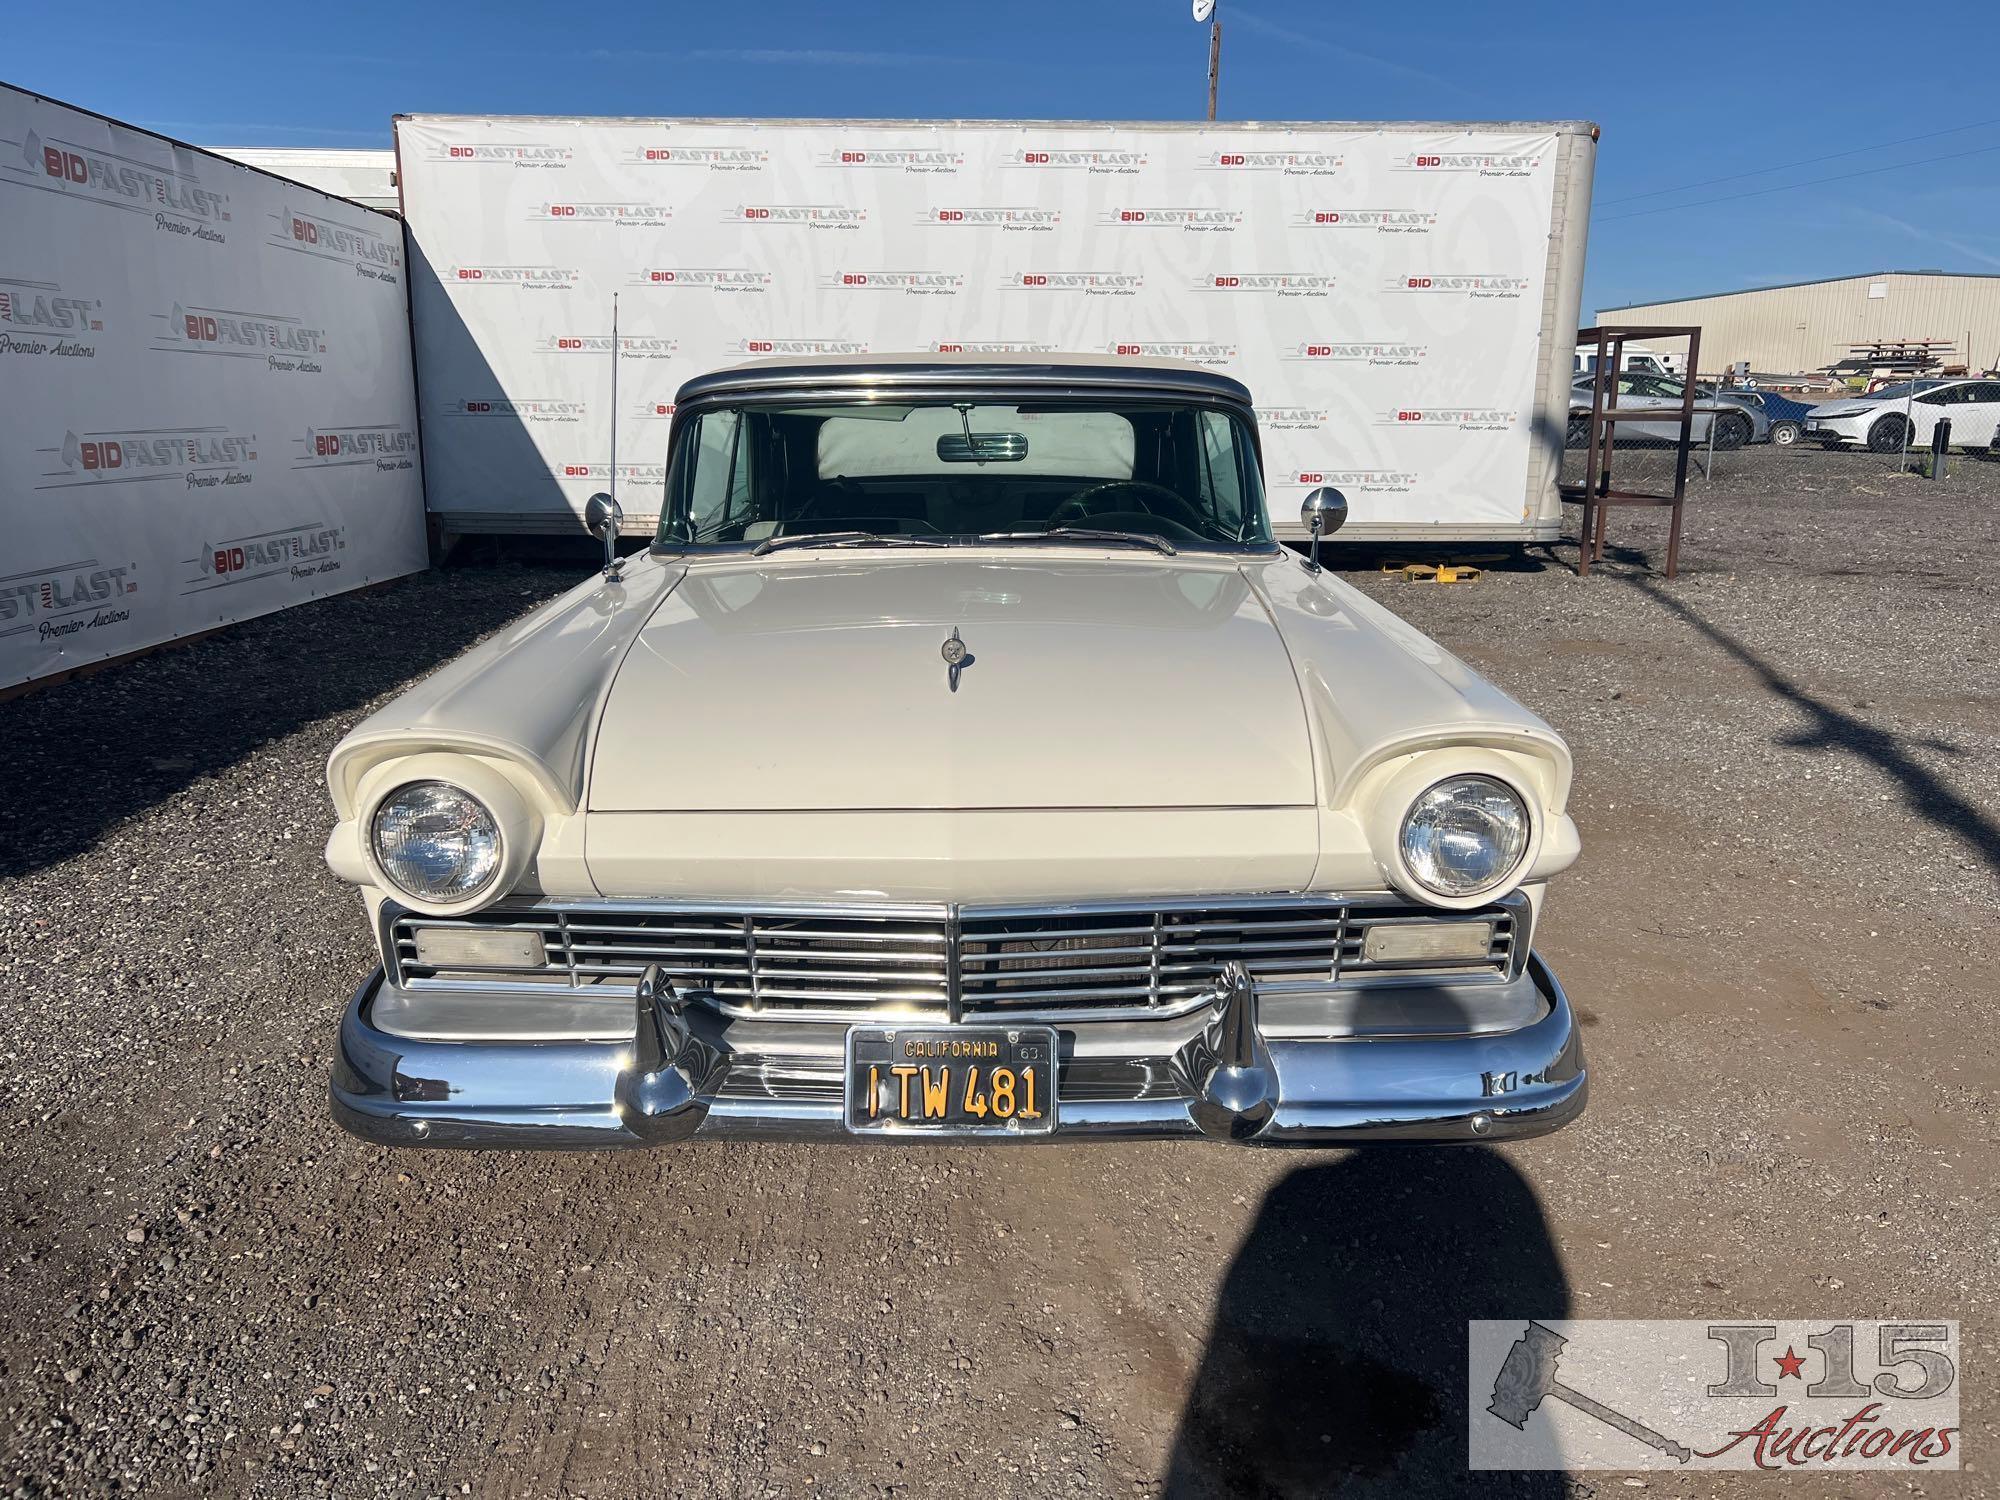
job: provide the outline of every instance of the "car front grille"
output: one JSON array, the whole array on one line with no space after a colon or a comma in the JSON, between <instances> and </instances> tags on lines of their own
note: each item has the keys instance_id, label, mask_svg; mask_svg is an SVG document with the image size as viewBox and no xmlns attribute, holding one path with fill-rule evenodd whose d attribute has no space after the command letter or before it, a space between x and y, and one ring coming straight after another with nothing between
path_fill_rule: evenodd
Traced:
<instances>
[{"instance_id":1,"label":"car front grille","mask_svg":"<svg viewBox=\"0 0 2000 1500\"><path fill-rule=\"evenodd\" d=\"M1241 961L1264 991L1297 991L1397 977L1506 977L1518 971L1516 937L1526 909L1519 897L1471 912L1289 896L1043 908L992 907L650 908L614 902L494 910L452 920L391 910L384 925L393 981L405 987L554 985L581 990L631 987L650 964L658 963L674 984L728 1014L819 1016L909 1015L946 1020L1060 1016L1069 1019L1179 1014L1207 1002L1222 966ZM535 967L476 969L420 960L417 934L428 928L532 933L541 957ZM1367 956L1371 928L1479 924L1488 928L1480 956L1441 961L1384 961Z\"/></svg>"}]
</instances>

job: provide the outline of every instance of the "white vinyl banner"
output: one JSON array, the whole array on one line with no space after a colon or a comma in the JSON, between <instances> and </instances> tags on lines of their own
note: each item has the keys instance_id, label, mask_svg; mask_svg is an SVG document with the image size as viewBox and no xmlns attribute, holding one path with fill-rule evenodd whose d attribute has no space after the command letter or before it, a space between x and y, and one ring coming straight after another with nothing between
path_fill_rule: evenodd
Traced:
<instances>
[{"instance_id":1,"label":"white vinyl banner","mask_svg":"<svg viewBox=\"0 0 2000 1500\"><path fill-rule=\"evenodd\" d=\"M394 218L32 94L0 85L0 582L0 687L423 568L427 560L401 225Z\"/></svg>"},{"instance_id":2,"label":"white vinyl banner","mask_svg":"<svg viewBox=\"0 0 2000 1500\"><path fill-rule=\"evenodd\" d=\"M1561 135L1552 127L1185 127L599 120L399 117L398 151L413 242L416 328L431 508L464 532L569 520L607 480L616 420L619 497L630 517L657 514L673 398L686 377L748 360L806 354L1053 352L1180 359L1224 371L1248 384L1260 410L1272 515L1286 523L1309 488L1328 482L1347 492L1357 526L1410 523L1490 535L1521 526L1542 503L1528 477ZM610 412L612 295L618 294L619 409Z\"/></svg>"}]
</instances>

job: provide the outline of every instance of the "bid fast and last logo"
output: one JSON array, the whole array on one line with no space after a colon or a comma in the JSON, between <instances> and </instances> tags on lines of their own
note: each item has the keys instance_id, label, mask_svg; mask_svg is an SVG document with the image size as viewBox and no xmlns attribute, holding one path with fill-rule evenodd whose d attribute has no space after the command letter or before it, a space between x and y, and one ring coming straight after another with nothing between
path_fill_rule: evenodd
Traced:
<instances>
[{"instance_id":1,"label":"bid fast and last logo","mask_svg":"<svg viewBox=\"0 0 2000 1500\"><path fill-rule=\"evenodd\" d=\"M129 622L132 596L140 593L137 563L106 564L94 557L27 572L0 582L0 639L32 632L42 641L55 641L76 634Z\"/></svg>"},{"instance_id":2,"label":"bid fast and last logo","mask_svg":"<svg viewBox=\"0 0 2000 1500\"><path fill-rule=\"evenodd\" d=\"M37 449L49 463L36 490L175 481L190 490L251 484L257 459L256 436L219 425L187 428L66 431L59 445Z\"/></svg>"},{"instance_id":3,"label":"bid fast and last logo","mask_svg":"<svg viewBox=\"0 0 2000 1500\"><path fill-rule=\"evenodd\" d=\"M1110 208L1099 213L1097 223L1101 226L1128 229L1167 229L1193 233L1233 233L1243 224L1245 217L1242 211L1220 208L1175 206L1161 207L1132 207Z\"/></svg>"},{"instance_id":4,"label":"bid fast and last logo","mask_svg":"<svg viewBox=\"0 0 2000 1500\"><path fill-rule=\"evenodd\" d=\"M447 279L454 286L469 288L501 288L540 291L569 291L581 280L578 269L548 265L456 265L448 268Z\"/></svg>"},{"instance_id":5,"label":"bid fast and last logo","mask_svg":"<svg viewBox=\"0 0 2000 1500\"><path fill-rule=\"evenodd\" d=\"M1064 293L1094 296L1128 297L1136 295L1145 286L1145 276L1139 272L1103 270L1023 270L1007 274L998 284L1002 291Z\"/></svg>"},{"instance_id":6,"label":"bid fast and last logo","mask_svg":"<svg viewBox=\"0 0 2000 1500\"><path fill-rule=\"evenodd\" d=\"M1325 486L1337 488L1348 494L1398 494L1411 492L1417 485L1421 477L1416 471L1387 469L1347 469L1296 470L1285 476L1281 483L1298 489L1309 490Z\"/></svg>"},{"instance_id":7,"label":"bid fast and last logo","mask_svg":"<svg viewBox=\"0 0 2000 1500\"><path fill-rule=\"evenodd\" d=\"M1162 340L1158 341L1121 341L1105 346L1105 352L1120 358L1149 358L1177 360L1211 366L1225 366L1237 357L1239 351L1236 345L1215 341L1191 341Z\"/></svg>"},{"instance_id":8,"label":"bid fast and last logo","mask_svg":"<svg viewBox=\"0 0 2000 1500\"><path fill-rule=\"evenodd\" d=\"M1224 271L1195 277L1190 288L1198 292L1249 295L1266 295L1281 298L1324 298L1330 295L1335 285L1335 276L1325 273L1298 271Z\"/></svg>"},{"instance_id":9,"label":"bid fast and last logo","mask_svg":"<svg viewBox=\"0 0 2000 1500\"><path fill-rule=\"evenodd\" d=\"M565 333L541 336L532 346L539 354L609 356L613 346L612 334ZM678 339L651 335L621 334L616 338L619 358L629 361L654 361L670 359L679 351Z\"/></svg>"},{"instance_id":10,"label":"bid fast and last logo","mask_svg":"<svg viewBox=\"0 0 2000 1500\"><path fill-rule=\"evenodd\" d=\"M97 335L104 331L101 300L66 290L61 282L0 277L0 357L12 355L94 358L97 351Z\"/></svg>"},{"instance_id":11,"label":"bid fast and last logo","mask_svg":"<svg viewBox=\"0 0 2000 1500\"><path fill-rule=\"evenodd\" d=\"M370 424L337 427L331 426L308 428L296 443L291 465L294 470L339 467L371 467L380 472L408 471L414 467L418 452L416 431L402 424Z\"/></svg>"},{"instance_id":12,"label":"bid fast and last logo","mask_svg":"<svg viewBox=\"0 0 2000 1500\"><path fill-rule=\"evenodd\" d=\"M1488 177L1525 177L1539 167L1543 158L1536 152L1486 152L1438 150L1409 152L1391 162L1391 171L1447 174L1462 173Z\"/></svg>"},{"instance_id":13,"label":"bid fast and last logo","mask_svg":"<svg viewBox=\"0 0 2000 1500\"><path fill-rule=\"evenodd\" d=\"M549 471L552 477L564 482L603 484L612 477L612 467L608 461L595 462L572 460L551 465ZM665 484L666 466L664 462L619 461L615 477L620 485L652 488Z\"/></svg>"},{"instance_id":14,"label":"bid fast and last logo","mask_svg":"<svg viewBox=\"0 0 2000 1500\"><path fill-rule=\"evenodd\" d=\"M319 359L327 352L327 329L307 325L300 319L290 315L201 306L185 306L177 301L165 315L153 315L160 326L151 343L153 351L252 360L271 373L316 375L324 371Z\"/></svg>"},{"instance_id":15,"label":"bid fast and last logo","mask_svg":"<svg viewBox=\"0 0 2000 1500\"><path fill-rule=\"evenodd\" d=\"M193 559L186 560L197 570L179 590L184 596L282 575L300 583L340 571L346 544L346 527L317 522L246 535L217 542L204 542Z\"/></svg>"},{"instance_id":16,"label":"bid fast and last logo","mask_svg":"<svg viewBox=\"0 0 2000 1500\"><path fill-rule=\"evenodd\" d=\"M1058 345L1050 341L1006 340L935 341L929 345L930 352L945 354L1023 354L1056 352Z\"/></svg>"},{"instance_id":17,"label":"bid fast and last logo","mask_svg":"<svg viewBox=\"0 0 2000 1500\"><path fill-rule=\"evenodd\" d=\"M575 223L606 224L627 228L663 228L669 226L674 216L672 206L642 201L550 201L534 206L526 216L529 222L565 224Z\"/></svg>"},{"instance_id":18,"label":"bid fast and last logo","mask_svg":"<svg viewBox=\"0 0 2000 1500\"><path fill-rule=\"evenodd\" d=\"M23 185L152 217L157 231L218 245L227 242L222 227L230 222L229 195L205 187L197 174L57 137L45 137L31 127L23 141L17 161L0 162L11 179Z\"/></svg>"},{"instance_id":19,"label":"bid fast and last logo","mask_svg":"<svg viewBox=\"0 0 2000 1500\"><path fill-rule=\"evenodd\" d=\"M839 147L818 156L817 165L851 171L892 171L913 175L950 175L962 168L965 160L963 153L957 150L934 148L860 147L851 145Z\"/></svg>"},{"instance_id":20,"label":"bid fast and last logo","mask_svg":"<svg viewBox=\"0 0 2000 1500\"><path fill-rule=\"evenodd\" d=\"M501 165L519 169L562 169L571 159L574 153L570 147L546 142L458 142L437 144L428 151L427 160L466 166Z\"/></svg>"},{"instance_id":21,"label":"bid fast and last logo","mask_svg":"<svg viewBox=\"0 0 2000 1500\"><path fill-rule=\"evenodd\" d=\"M1007 153L999 161L1000 169L1036 172L1079 172L1095 175L1134 175L1147 165L1148 155L1141 149L1117 149L1065 148L1049 146L1023 149Z\"/></svg>"},{"instance_id":22,"label":"bid fast and last logo","mask_svg":"<svg viewBox=\"0 0 2000 1500\"><path fill-rule=\"evenodd\" d=\"M1333 231L1363 231L1380 234L1427 234L1437 227L1439 215L1432 211L1401 209L1327 206L1297 211L1288 219L1291 228Z\"/></svg>"},{"instance_id":23,"label":"bid fast and last logo","mask_svg":"<svg viewBox=\"0 0 2000 1500\"><path fill-rule=\"evenodd\" d=\"M769 151L737 144L670 144L662 142L648 142L626 146L619 159L630 165L667 168L699 168L712 172L755 172L763 170L769 160Z\"/></svg>"},{"instance_id":24,"label":"bid fast and last logo","mask_svg":"<svg viewBox=\"0 0 2000 1500\"><path fill-rule=\"evenodd\" d=\"M857 230L868 221L868 210L857 206L836 204L752 203L737 205L722 214L722 222L762 228L804 227L809 229L843 231Z\"/></svg>"},{"instance_id":25,"label":"bid fast and last logo","mask_svg":"<svg viewBox=\"0 0 2000 1500\"><path fill-rule=\"evenodd\" d=\"M1296 177L1328 177L1337 175L1344 166L1345 159L1342 153L1314 150L1286 150L1243 149L1209 152L1196 163L1200 169L1242 172L1267 172Z\"/></svg>"},{"instance_id":26,"label":"bid fast and last logo","mask_svg":"<svg viewBox=\"0 0 2000 1500\"><path fill-rule=\"evenodd\" d=\"M738 267L646 267L631 273L625 285L667 290L700 291L719 293L761 293L767 291L773 280L771 273L754 268Z\"/></svg>"},{"instance_id":27,"label":"bid fast and last logo","mask_svg":"<svg viewBox=\"0 0 2000 1500\"><path fill-rule=\"evenodd\" d=\"M276 213L269 242L278 248L351 267L359 277L388 284L400 284L401 242L382 232L326 217L324 213L286 207Z\"/></svg>"},{"instance_id":28,"label":"bid fast and last logo","mask_svg":"<svg viewBox=\"0 0 2000 1500\"><path fill-rule=\"evenodd\" d=\"M822 290L838 292L889 292L917 296L955 296L962 290L965 278L962 274L935 270L844 270L822 274L818 284Z\"/></svg>"},{"instance_id":29,"label":"bid fast and last logo","mask_svg":"<svg viewBox=\"0 0 2000 1500\"><path fill-rule=\"evenodd\" d=\"M1025 233L1053 232L1062 222L1061 209L1027 205L935 204L920 210L914 221L917 226L961 230Z\"/></svg>"},{"instance_id":30,"label":"bid fast and last logo","mask_svg":"<svg viewBox=\"0 0 2000 1500\"><path fill-rule=\"evenodd\" d=\"M1479 300L1515 300L1524 295L1531 283L1527 276L1501 273L1420 273L1410 272L1389 276L1380 285L1385 294L1468 298Z\"/></svg>"},{"instance_id":31,"label":"bid fast and last logo","mask_svg":"<svg viewBox=\"0 0 2000 1500\"><path fill-rule=\"evenodd\" d=\"M450 415L478 418L505 418L534 425L578 423L587 413L586 403L575 399L486 396L460 399L446 408Z\"/></svg>"},{"instance_id":32,"label":"bid fast and last logo","mask_svg":"<svg viewBox=\"0 0 2000 1500\"><path fill-rule=\"evenodd\" d=\"M759 356L856 355L869 353L867 341L844 338L826 338L754 336L728 342L724 347L727 353Z\"/></svg>"},{"instance_id":33,"label":"bid fast and last logo","mask_svg":"<svg viewBox=\"0 0 2000 1500\"><path fill-rule=\"evenodd\" d=\"M1442 430L1455 431L1506 431L1514 427L1518 419L1516 410L1500 408L1440 407L1422 408L1408 407L1378 413L1374 424L1406 431Z\"/></svg>"},{"instance_id":34,"label":"bid fast and last logo","mask_svg":"<svg viewBox=\"0 0 2000 1500\"><path fill-rule=\"evenodd\" d=\"M1302 342L1291 347L1280 357L1285 361L1296 362L1382 366L1413 367L1422 363L1428 355L1428 346L1402 342L1380 341L1369 342L1324 340Z\"/></svg>"}]
</instances>

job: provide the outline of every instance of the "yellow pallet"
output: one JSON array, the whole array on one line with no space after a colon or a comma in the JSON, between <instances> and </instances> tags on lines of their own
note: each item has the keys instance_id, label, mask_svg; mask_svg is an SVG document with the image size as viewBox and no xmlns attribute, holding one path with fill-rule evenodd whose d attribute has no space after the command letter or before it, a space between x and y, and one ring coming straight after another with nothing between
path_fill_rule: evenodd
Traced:
<instances>
[{"instance_id":1,"label":"yellow pallet","mask_svg":"<svg viewBox=\"0 0 2000 1500\"><path fill-rule=\"evenodd\" d=\"M1446 584L1475 582L1482 576L1482 568L1463 564L1450 564L1436 565L1412 563L1408 564L1384 564L1381 570L1387 573L1401 573L1408 582Z\"/></svg>"}]
</instances>

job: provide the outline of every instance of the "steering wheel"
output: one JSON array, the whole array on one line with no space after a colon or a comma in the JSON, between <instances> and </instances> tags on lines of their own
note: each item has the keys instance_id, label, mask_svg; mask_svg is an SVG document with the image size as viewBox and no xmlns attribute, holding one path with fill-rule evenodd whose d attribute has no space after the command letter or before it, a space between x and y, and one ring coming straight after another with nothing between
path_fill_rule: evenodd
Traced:
<instances>
[{"instance_id":1,"label":"steering wheel","mask_svg":"<svg viewBox=\"0 0 2000 1500\"><path fill-rule=\"evenodd\" d=\"M1199 512L1178 493L1161 485L1141 480L1111 480L1091 486L1074 494L1056 506L1050 516L1050 525L1087 520L1093 515L1114 510L1131 509L1130 505L1099 504L1105 496L1126 495L1143 511L1176 522L1196 532L1206 530ZM1166 502L1164 506L1152 503L1150 497L1157 497Z\"/></svg>"}]
</instances>

